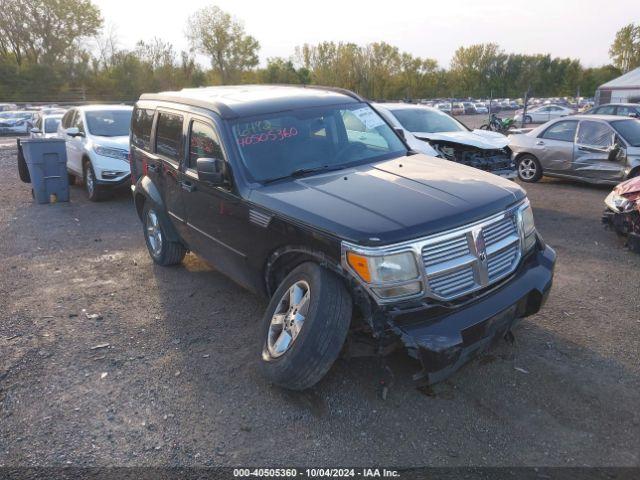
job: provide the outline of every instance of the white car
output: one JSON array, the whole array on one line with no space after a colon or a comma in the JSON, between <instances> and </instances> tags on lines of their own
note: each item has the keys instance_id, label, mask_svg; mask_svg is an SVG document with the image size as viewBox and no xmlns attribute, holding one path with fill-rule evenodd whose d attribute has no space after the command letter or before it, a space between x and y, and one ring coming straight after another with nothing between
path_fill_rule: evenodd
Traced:
<instances>
[{"instance_id":1,"label":"white car","mask_svg":"<svg viewBox=\"0 0 640 480\"><path fill-rule=\"evenodd\" d=\"M32 126L34 112L28 111L5 111L0 113L0 134L27 134Z\"/></svg>"},{"instance_id":2,"label":"white car","mask_svg":"<svg viewBox=\"0 0 640 480\"><path fill-rule=\"evenodd\" d=\"M435 157L441 156L427 143L419 139L409 131L403 127L397 119L385 105L386 104L373 104L374 108L390 123L395 130L403 136L406 142L412 150L427 155Z\"/></svg>"},{"instance_id":3,"label":"white car","mask_svg":"<svg viewBox=\"0 0 640 480\"><path fill-rule=\"evenodd\" d=\"M528 109L524 118L524 123L542 123L562 117L575 114L576 113L573 109L558 105L545 105ZM521 122L523 119L523 111L518 111L514 117L515 122Z\"/></svg>"},{"instance_id":4,"label":"white car","mask_svg":"<svg viewBox=\"0 0 640 480\"><path fill-rule=\"evenodd\" d=\"M485 103L475 103L476 111L479 114L488 114L488 109Z\"/></svg>"},{"instance_id":5,"label":"white car","mask_svg":"<svg viewBox=\"0 0 640 480\"><path fill-rule=\"evenodd\" d=\"M30 129L30 138L52 138L57 137L57 131L64 113L50 114L43 114L39 112L35 119L33 128Z\"/></svg>"},{"instance_id":6,"label":"white car","mask_svg":"<svg viewBox=\"0 0 640 480\"><path fill-rule=\"evenodd\" d=\"M129 147L129 133L133 107L120 105L92 105L72 108L64 114L58 128L58 137L66 139L67 169L71 176L82 178L90 201L99 201L109 189L125 185L130 180Z\"/></svg>"},{"instance_id":7,"label":"white car","mask_svg":"<svg viewBox=\"0 0 640 480\"><path fill-rule=\"evenodd\" d=\"M434 150L439 157L486 171L511 179L517 176L516 168L509 151L507 137L499 133L482 130L471 130L451 116L435 108L398 103L373 104L386 118L393 117L402 127L408 133Z\"/></svg>"}]
</instances>

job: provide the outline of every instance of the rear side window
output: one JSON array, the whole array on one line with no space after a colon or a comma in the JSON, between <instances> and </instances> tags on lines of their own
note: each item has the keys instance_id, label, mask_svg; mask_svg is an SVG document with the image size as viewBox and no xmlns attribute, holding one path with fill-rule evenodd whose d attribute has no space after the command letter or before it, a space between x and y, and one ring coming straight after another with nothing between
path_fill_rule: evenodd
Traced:
<instances>
[{"instance_id":1,"label":"rear side window","mask_svg":"<svg viewBox=\"0 0 640 480\"><path fill-rule=\"evenodd\" d=\"M597 113L599 114L614 115L615 113L615 106L612 106L611 105L607 106L599 107Z\"/></svg>"},{"instance_id":2,"label":"rear side window","mask_svg":"<svg viewBox=\"0 0 640 480\"><path fill-rule=\"evenodd\" d=\"M574 141L575 134L577 126L577 121L562 121L557 123L556 123L550 127L543 133L542 138L561 141L572 142Z\"/></svg>"},{"instance_id":3,"label":"rear side window","mask_svg":"<svg viewBox=\"0 0 640 480\"><path fill-rule=\"evenodd\" d=\"M159 112L158 116L156 136L156 152L176 161L179 162L182 152L182 142L183 116L164 112Z\"/></svg>"},{"instance_id":4,"label":"rear side window","mask_svg":"<svg viewBox=\"0 0 640 480\"><path fill-rule=\"evenodd\" d=\"M155 110L136 108L134 111L132 120L131 135L133 145L139 148L150 151L151 149L151 132Z\"/></svg>"},{"instance_id":5,"label":"rear side window","mask_svg":"<svg viewBox=\"0 0 640 480\"><path fill-rule=\"evenodd\" d=\"M593 121L581 121L577 138L577 143L583 145L602 147L607 147L613 145L613 132L607 124Z\"/></svg>"},{"instance_id":6,"label":"rear side window","mask_svg":"<svg viewBox=\"0 0 640 480\"><path fill-rule=\"evenodd\" d=\"M221 148L219 138L216 132L208 125L198 121L193 121L191 128L189 147L189 161L188 168L195 170L197 169L197 158L216 158L223 159L224 155Z\"/></svg>"}]
</instances>

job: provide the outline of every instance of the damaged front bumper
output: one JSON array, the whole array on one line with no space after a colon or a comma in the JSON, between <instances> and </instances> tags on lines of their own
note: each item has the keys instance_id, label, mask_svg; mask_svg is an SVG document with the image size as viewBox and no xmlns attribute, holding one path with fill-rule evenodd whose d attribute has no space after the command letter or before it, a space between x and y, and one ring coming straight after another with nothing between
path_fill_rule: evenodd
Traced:
<instances>
[{"instance_id":1,"label":"damaged front bumper","mask_svg":"<svg viewBox=\"0 0 640 480\"><path fill-rule=\"evenodd\" d=\"M487 294L462 306L449 307L424 305L408 309L393 308L388 311L388 321L411 355L422 363L422 371L415 375L414 379L420 383L432 384L444 380L479 353L487 349L492 341L507 334L519 319L536 313L545 302L552 284L556 254L553 249L539 243L534 251L524 259L522 264L509 280L501 286Z\"/></svg>"},{"instance_id":2,"label":"damaged front bumper","mask_svg":"<svg viewBox=\"0 0 640 480\"><path fill-rule=\"evenodd\" d=\"M632 252L640 254L640 212L634 211L620 213L609 210L605 210L602 217L602 223L608 228L612 229L620 235L627 236L626 245Z\"/></svg>"}]
</instances>

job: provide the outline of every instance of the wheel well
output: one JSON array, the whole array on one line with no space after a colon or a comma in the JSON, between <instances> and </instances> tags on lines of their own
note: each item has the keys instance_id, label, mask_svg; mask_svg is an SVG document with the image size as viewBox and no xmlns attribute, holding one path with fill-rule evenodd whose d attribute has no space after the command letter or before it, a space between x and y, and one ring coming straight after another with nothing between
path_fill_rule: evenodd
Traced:
<instances>
[{"instance_id":1,"label":"wheel well","mask_svg":"<svg viewBox=\"0 0 640 480\"><path fill-rule=\"evenodd\" d=\"M90 158L85 154L84 154L82 158L82 162L83 172L84 174L84 169L87 164L91 162Z\"/></svg>"},{"instance_id":2,"label":"wheel well","mask_svg":"<svg viewBox=\"0 0 640 480\"><path fill-rule=\"evenodd\" d=\"M516 162L522 158L522 157L527 155L533 157L537 160L538 160L536 156L528 152L521 152L516 155L515 160Z\"/></svg>"},{"instance_id":3,"label":"wheel well","mask_svg":"<svg viewBox=\"0 0 640 480\"><path fill-rule=\"evenodd\" d=\"M306 247L284 247L272 253L269 258L264 269L265 273L265 285L268 296L271 296L285 277L294 269L301 264L306 262L311 261L331 270L343 279L344 277L344 271L334 260L322 252L313 250Z\"/></svg>"},{"instance_id":4,"label":"wheel well","mask_svg":"<svg viewBox=\"0 0 640 480\"><path fill-rule=\"evenodd\" d=\"M319 263L318 258L310 253L297 251L292 251L278 255L267 263L265 275L266 287L267 292L270 296L286 276L299 265L308 261Z\"/></svg>"},{"instance_id":5,"label":"wheel well","mask_svg":"<svg viewBox=\"0 0 640 480\"><path fill-rule=\"evenodd\" d=\"M630 171L627 177L627 179L630 179L640 175L640 166L636 166Z\"/></svg>"},{"instance_id":6,"label":"wheel well","mask_svg":"<svg viewBox=\"0 0 640 480\"><path fill-rule=\"evenodd\" d=\"M139 193L137 193L134 198L135 206L137 212L140 219L142 219L143 212L144 206L146 199L144 195Z\"/></svg>"}]
</instances>

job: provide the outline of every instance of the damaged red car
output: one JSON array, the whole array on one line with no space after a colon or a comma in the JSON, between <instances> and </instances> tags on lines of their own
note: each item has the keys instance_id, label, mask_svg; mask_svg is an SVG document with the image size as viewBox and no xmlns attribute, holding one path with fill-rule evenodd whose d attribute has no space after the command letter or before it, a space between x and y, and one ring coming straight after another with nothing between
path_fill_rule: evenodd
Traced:
<instances>
[{"instance_id":1,"label":"damaged red car","mask_svg":"<svg viewBox=\"0 0 640 480\"><path fill-rule=\"evenodd\" d=\"M606 197L605 202L607 209L603 216L603 223L613 229L619 234L627 236L627 246L636 253L640 253L640 175L618 184L611 193Z\"/></svg>"}]
</instances>

